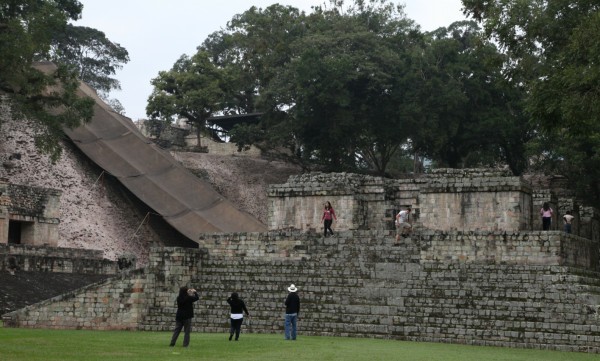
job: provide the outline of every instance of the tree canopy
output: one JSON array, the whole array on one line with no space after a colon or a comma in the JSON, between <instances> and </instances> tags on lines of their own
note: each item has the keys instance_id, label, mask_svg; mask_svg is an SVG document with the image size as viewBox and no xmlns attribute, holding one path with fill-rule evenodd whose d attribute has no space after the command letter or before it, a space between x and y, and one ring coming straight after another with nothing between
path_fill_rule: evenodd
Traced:
<instances>
[{"instance_id":1,"label":"tree canopy","mask_svg":"<svg viewBox=\"0 0 600 361\"><path fill-rule=\"evenodd\" d=\"M93 113L91 99L77 97L76 91L79 84L75 73L64 66L59 66L55 73L47 75L32 67L34 60L48 57L52 40L53 34L64 29L69 19L78 19L82 9L81 2L74 0L0 0L0 90L10 97L14 116L26 116L37 122L39 134L36 138L36 143L41 151L49 153L56 160L61 151L59 141L63 134L63 127L76 127L82 121L90 119Z\"/></svg>"},{"instance_id":2,"label":"tree canopy","mask_svg":"<svg viewBox=\"0 0 600 361\"><path fill-rule=\"evenodd\" d=\"M600 0L513 1L463 0L465 11L483 24L486 34L500 45L509 58L505 65L512 81L523 85L526 91L525 111L535 127L538 136L533 144L541 166L550 171L557 171L570 179L587 199L596 204L600 204L600 88L600 49L597 42L600 37Z\"/></svg>"},{"instance_id":3,"label":"tree canopy","mask_svg":"<svg viewBox=\"0 0 600 361\"><path fill-rule=\"evenodd\" d=\"M523 94L522 89L507 81L503 72L506 57L500 53L494 44L486 41L476 23L467 21L453 23L447 28L440 28L430 33L421 56L418 71L420 75L418 103L420 107L416 128L417 134L413 137L415 148L431 159L437 160L439 164L455 168L466 166L507 164L518 175L526 169L525 144L531 136L531 127L523 115L521 98Z\"/></svg>"},{"instance_id":4,"label":"tree canopy","mask_svg":"<svg viewBox=\"0 0 600 361\"><path fill-rule=\"evenodd\" d=\"M118 69L122 68L122 64L126 63L130 60L127 50L118 44L111 42L102 31L93 28L76 26L68 24L63 28L56 30L52 39L50 59L56 63L66 64L77 71L79 79L83 81L96 90L103 99L107 99L110 91L114 89L120 89L120 82L113 77Z\"/></svg>"},{"instance_id":5,"label":"tree canopy","mask_svg":"<svg viewBox=\"0 0 600 361\"><path fill-rule=\"evenodd\" d=\"M160 72L158 77L151 81L154 88L147 105L147 111L150 116L168 121L183 117L196 124L198 130L203 128L207 119L217 110L222 110L225 105L224 98L226 79L224 71L212 63L208 52L201 51L192 57L181 56L169 72Z\"/></svg>"},{"instance_id":6,"label":"tree canopy","mask_svg":"<svg viewBox=\"0 0 600 361\"><path fill-rule=\"evenodd\" d=\"M230 134L240 148L253 143L265 148L287 148L295 160L305 165L317 165L327 170L344 171L366 170L384 174L401 153L417 153L449 167L507 162L516 174L522 172L526 164L524 143L531 134L528 124L522 117L521 88L507 81L503 73L505 58L491 42L487 41L475 23L457 23L430 33L423 33L416 24L405 16L402 7L386 0L356 0L349 2L336 0L315 8L308 14L289 6L273 5L263 9L253 7L232 19L225 28L210 35L198 48L207 68L218 69L218 86L206 87L215 98L203 97L204 119L212 114L232 114L263 113L260 124L238 124ZM149 115L168 119L174 114L188 117L174 97L194 99L199 90L173 80L162 71L153 83L155 87L147 109ZM178 77L201 76L183 69Z\"/></svg>"}]
</instances>

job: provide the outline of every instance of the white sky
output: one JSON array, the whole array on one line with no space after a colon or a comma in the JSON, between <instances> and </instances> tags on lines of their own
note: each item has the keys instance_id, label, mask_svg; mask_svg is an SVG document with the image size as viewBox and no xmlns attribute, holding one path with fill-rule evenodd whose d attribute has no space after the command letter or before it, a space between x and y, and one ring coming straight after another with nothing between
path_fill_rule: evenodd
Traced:
<instances>
[{"instance_id":1,"label":"white sky","mask_svg":"<svg viewBox=\"0 0 600 361\"><path fill-rule=\"evenodd\" d=\"M134 120L146 117L145 109L148 98L152 91L150 80L158 75L158 71L169 70L182 54L194 55L197 47L213 32L225 27L227 22L236 14L242 13L253 5L263 8L275 3L290 5L310 13L311 6L323 4L325 0L135 0L79 0L84 6L81 20L77 21L75 25L91 27L103 31L110 40L126 48L129 52L130 60L121 70L117 71L116 77L121 83L122 91L111 91L111 98L118 98L124 107L126 115ZM461 11L462 5L460 0L400 0L395 3L404 3L407 17L414 20L426 32L465 18Z\"/></svg>"}]
</instances>

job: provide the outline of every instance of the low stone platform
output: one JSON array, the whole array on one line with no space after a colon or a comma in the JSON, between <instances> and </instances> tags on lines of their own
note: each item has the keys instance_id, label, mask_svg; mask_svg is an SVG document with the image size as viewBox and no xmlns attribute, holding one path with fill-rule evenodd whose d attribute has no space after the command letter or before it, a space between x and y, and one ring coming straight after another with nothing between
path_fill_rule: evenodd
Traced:
<instances>
[{"instance_id":1,"label":"low stone platform","mask_svg":"<svg viewBox=\"0 0 600 361\"><path fill-rule=\"evenodd\" d=\"M203 235L200 249L164 248L152 249L148 268L125 273L113 279L4 315L5 326L14 327L155 330L170 331L174 325L175 299L179 286L192 286L200 291L201 299L197 304L194 331L228 333L229 308L225 300L231 292L239 292L253 316L252 326L243 328L243 332L282 333L285 296L290 283L297 284L302 302L298 334L384 338L389 339L545 349L600 353L600 273L587 265L596 261L598 247L590 243L587 257L571 252L590 241L558 232L491 233L487 232L443 232L417 233L401 241L400 247L393 247L394 235L389 231L349 231L338 233L337 237L325 238L315 233L275 232L263 233ZM463 257L446 257L452 254L462 254L462 246L470 251ZM525 253L536 256L524 259L518 256Z\"/></svg>"}]
</instances>

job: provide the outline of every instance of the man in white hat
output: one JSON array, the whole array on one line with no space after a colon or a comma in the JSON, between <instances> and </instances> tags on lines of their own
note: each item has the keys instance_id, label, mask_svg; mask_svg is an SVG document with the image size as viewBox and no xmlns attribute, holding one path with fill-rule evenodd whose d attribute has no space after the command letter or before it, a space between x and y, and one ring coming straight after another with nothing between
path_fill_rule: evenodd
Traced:
<instances>
[{"instance_id":1,"label":"man in white hat","mask_svg":"<svg viewBox=\"0 0 600 361\"><path fill-rule=\"evenodd\" d=\"M291 326L291 340L296 340L296 330L298 314L300 309L300 300L298 295L296 286L293 283L288 289L289 293L285 301L286 308L285 323L285 339L290 341L290 324Z\"/></svg>"}]
</instances>

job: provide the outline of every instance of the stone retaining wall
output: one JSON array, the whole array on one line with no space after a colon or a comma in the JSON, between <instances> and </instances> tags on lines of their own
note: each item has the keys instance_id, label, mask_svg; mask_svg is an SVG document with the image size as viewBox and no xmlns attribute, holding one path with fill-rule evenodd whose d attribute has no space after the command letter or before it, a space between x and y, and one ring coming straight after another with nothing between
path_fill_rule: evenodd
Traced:
<instances>
[{"instance_id":1,"label":"stone retaining wall","mask_svg":"<svg viewBox=\"0 0 600 361\"><path fill-rule=\"evenodd\" d=\"M58 242L58 230L60 210L60 197L62 192L58 190L5 183L5 180L0 180L0 243L14 243L34 245L45 245L56 246Z\"/></svg>"},{"instance_id":2,"label":"stone retaining wall","mask_svg":"<svg viewBox=\"0 0 600 361\"><path fill-rule=\"evenodd\" d=\"M225 300L235 290L244 298L253 317L252 326L243 326L243 332L282 333L284 302L289 284L296 283L302 302L298 334L386 338L391 339L591 352L600 352L600 273L582 266L597 263L598 245L560 232L490 233L488 238L485 232L416 232L411 238L403 239L399 247L391 247L395 237L391 231L347 231L334 238L324 238L315 233L278 232L243 234L202 235L202 249L151 249L149 267L6 315L5 320L8 327L106 328L171 331L174 324L175 300L179 286L193 286L201 292L193 325L195 331L228 333L229 310ZM586 256L571 254L583 245L593 254ZM448 254L461 253L466 257L448 258ZM525 260L521 256L527 252L533 256ZM476 251L466 252L464 246Z\"/></svg>"},{"instance_id":3,"label":"stone retaining wall","mask_svg":"<svg viewBox=\"0 0 600 361\"><path fill-rule=\"evenodd\" d=\"M63 248L44 246L35 246L11 244L0 244L0 271L9 271L12 269L22 271L51 272L89 274L110 275L117 274L119 269L117 263L103 258L103 251L69 248Z\"/></svg>"},{"instance_id":4,"label":"stone retaining wall","mask_svg":"<svg viewBox=\"0 0 600 361\"><path fill-rule=\"evenodd\" d=\"M519 177L514 177L501 170L471 169L465 170L443 169L414 179L390 179L354 174L339 173L335 174L313 173L290 177L286 183L269 186L269 214L268 225L270 230L285 229L310 230L323 228L321 218L325 201L330 200L338 216L338 221L334 223L334 230L394 229L393 219L400 210L408 206L414 210L411 221L417 228L443 230L476 231L508 231L531 230L533 226L531 185Z\"/></svg>"},{"instance_id":5,"label":"stone retaining wall","mask_svg":"<svg viewBox=\"0 0 600 361\"><path fill-rule=\"evenodd\" d=\"M139 128L141 133L163 149L173 149L185 151L195 151L202 149L210 154L225 155L235 155L255 157L261 156L261 150L254 146L250 146L250 149L238 152L238 148L236 144L228 142L217 142L210 138L202 136L200 140L201 144L198 144L198 139L195 129L188 127L174 126L163 121L154 119L139 120Z\"/></svg>"},{"instance_id":6,"label":"stone retaining wall","mask_svg":"<svg viewBox=\"0 0 600 361\"><path fill-rule=\"evenodd\" d=\"M173 306L180 286L189 285L191 277L199 272L198 259L206 254L204 250L173 248L169 249L152 249L150 256L150 267L125 272L106 281L88 286L27 307L20 310L3 315L4 327L45 328L63 329L136 330L143 323L150 311L157 308L162 310ZM161 321L166 327L174 318L170 314Z\"/></svg>"}]
</instances>

